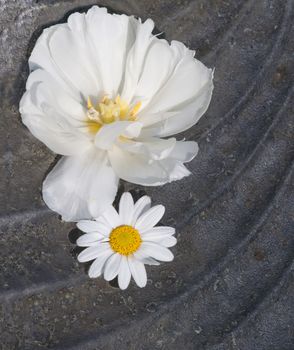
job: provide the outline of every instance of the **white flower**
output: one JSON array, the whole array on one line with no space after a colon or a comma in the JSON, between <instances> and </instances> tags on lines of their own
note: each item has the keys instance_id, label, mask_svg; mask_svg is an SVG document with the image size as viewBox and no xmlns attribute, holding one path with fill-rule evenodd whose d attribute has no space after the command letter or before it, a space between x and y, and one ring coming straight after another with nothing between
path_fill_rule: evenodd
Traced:
<instances>
[{"instance_id":1,"label":"white flower","mask_svg":"<svg viewBox=\"0 0 294 350\"><path fill-rule=\"evenodd\" d=\"M132 275L138 287L145 287L147 280L144 264L153 265L159 265L158 261L169 261L173 260L173 255L168 248L174 246L177 242L174 236L175 228L163 226L154 227L163 216L165 209L161 204L150 208L151 199L147 196L141 197L135 204L130 193L124 193L120 199L119 208L119 214L112 206L101 216L96 221L84 220L78 222L77 227L86 233L77 240L77 245L83 247L88 247L77 256L80 262L94 261L91 265L89 271L89 276L94 279L102 274L108 282L118 276L118 284L121 289L127 288Z\"/></svg>"},{"instance_id":2,"label":"white flower","mask_svg":"<svg viewBox=\"0 0 294 350\"><path fill-rule=\"evenodd\" d=\"M143 23L132 16L109 14L106 9L94 6L85 14L75 13L69 16L67 23L55 25L44 30L33 50L29 60L30 73L26 86L26 91L20 103L20 110L23 122L33 134L53 151L64 156L46 178L43 185L43 199L51 209L61 214L64 220L78 220L100 215L107 205L111 205L116 195L119 178L137 184L151 186L161 185L184 177L191 174L182 163L189 162L198 152L197 142L178 141L170 136L182 132L195 124L207 109L210 101L213 87L212 79L213 73L194 57L194 52L178 41L168 42L153 35L154 22L149 19Z\"/></svg>"}]
</instances>

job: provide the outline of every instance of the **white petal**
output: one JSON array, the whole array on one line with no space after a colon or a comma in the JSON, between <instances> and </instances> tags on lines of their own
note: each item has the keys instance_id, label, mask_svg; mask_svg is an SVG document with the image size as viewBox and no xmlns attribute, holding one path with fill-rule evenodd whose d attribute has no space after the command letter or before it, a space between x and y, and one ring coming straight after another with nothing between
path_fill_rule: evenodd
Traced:
<instances>
[{"instance_id":1,"label":"white petal","mask_svg":"<svg viewBox=\"0 0 294 350\"><path fill-rule=\"evenodd\" d=\"M145 139L139 139L135 141L133 140L120 140L118 144L119 147L127 151L127 152L145 156L146 157L151 160L160 160L169 157L174 148L176 144L176 139L174 138L166 139L168 140L157 138L147 138Z\"/></svg>"},{"instance_id":2,"label":"white petal","mask_svg":"<svg viewBox=\"0 0 294 350\"><path fill-rule=\"evenodd\" d=\"M132 17L129 17L125 15L114 15L108 14L106 9L94 6L86 13L87 31L87 36L89 40L89 46L91 47L93 56L99 68L100 76L103 83L104 92L109 94L112 97L117 94L122 81L127 53L128 53L135 40L135 34L136 28L140 23Z\"/></svg>"},{"instance_id":3,"label":"white petal","mask_svg":"<svg viewBox=\"0 0 294 350\"><path fill-rule=\"evenodd\" d=\"M116 195L118 179L110 166L107 162L106 154L94 149L94 152L88 152L80 156L70 157L63 157L49 174L43 184L43 198L48 207L62 215L62 219L66 221L75 221L99 216L104 211L106 207L112 203Z\"/></svg>"},{"instance_id":4,"label":"white petal","mask_svg":"<svg viewBox=\"0 0 294 350\"><path fill-rule=\"evenodd\" d=\"M178 240L174 237L166 237L168 238L164 238L161 242L160 240L160 244L168 248L168 247L172 247L176 245L177 241Z\"/></svg>"},{"instance_id":5,"label":"white petal","mask_svg":"<svg viewBox=\"0 0 294 350\"><path fill-rule=\"evenodd\" d=\"M132 196L129 192L125 192L121 197L119 205L119 214L121 218L122 223L123 223L126 225L131 225L132 223L133 214L134 208L134 202Z\"/></svg>"},{"instance_id":6,"label":"white petal","mask_svg":"<svg viewBox=\"0 0 294 350\"><path fill-rule=\"evenodd\" d=\"M153 98L166 82L172 73L178 60L168 42L162 39L154 38L148 49L148 52L146 53L145 60L141 75L133 97L135 99L141 100L142 104L141 111L144 107ZM140 120L140 111L139 112L138 116Z\"/></svg>"},{"instance_id":7,"label":"white petal","mask_svg":"<svg viewBox=\"0 0 294 350\"><path fill-rule=\"evenodd\" d=\"M90 261L95 259L101 255L104 255L107 250L108 252L110 248L108 243L101 243L101 244L89 247L82 251L78 256L78 261L81 262L85 262Z\"/></svg>"},{"instance_id":8,"label":"white petal","mask_svg":"<svg viewBox=\"0 0 294 350\"><path fill-rule=\"evenodd\" d=\"M49 73L74 97L81 100L86 98L90 95L97 95L102 88L99 83L99 73L94 64L83 32L74 27L70 28L66 23L61 25L56 25L44 30L37 42L32 52L29 62L31 71L37 68L41 68ZM84 21L84 15L80 15L81 21Z\"/></svg>"},{"instance_id":9,"label":"white petal","mask_svg":"<svg viewBox=\"0 0 294 350\"><path fill-rule=\"evenodd\" d=\"M104 212L102 216L111 227L112 228L118 227L119 226L123 224L119 215L113 206L109 206L109 208Z\"/></svg>"},{"instance_id":10,"label":"white petal","mask_svg":"<svg viewBox=\"0 0 294 350\"><path fill-rule=\"evenodd\" d=\"M174 148L173 149L169 155L169 157L185 163L191 161L197 154L199 150L198 144L196 142L192 141L177 141Z\"/></svg>"},{"instance_id":11,"label":"white petal","mask_svg":"<svg viewBox=\"0 0 294 350\"><path fill-rule=\"evenodd\" d=\"M63 26L58 26L48 41L49 50L52 61L59 73L78 91L83 95L85 102L88 96L97 95L102 89L101 83L98 81L99 73L92 61L88 47L83 34L71 28Z\"/></svg>"},{"instance_id":12,"label":"white petal","mask_svg":"<svg viewBox=\"0 0 294 350\"><path fill-rule=\"evenodd\" d=\"M121 255L116 253L117 254L113 254L107 261L105 265L104 274L104 276L105 280L109 281L115 278L119 272L121 260Z\"/></svg>"},{"instance_id":13,"label":"white petal","mask_svg":"<svg viewBox=\"0 0 294 350\"><path fill-rule=\"evenodd\" d=\"M169 158L157 161L150 161L150 158L140 155L132 154L114 146L112 150L107 152L112 166L117 175L124 180L136 184L148 186L157 186L177 180L181 179L186 176L190 175L190 173L181 162L175 159Z\"/></svg>"},{"instance_id":14,"label":"white petal","mask_svg":"<svg viewBox=\"0 0 294 350\"><path fill-rule=\"evenodd\" d=\"M125 130L122 135L123 137L130 138L136 138L140 135L143 124L139 122L131 122L131 123Z\"/></svg>"},{"instance_id":15,"label":"white petal","mask_svg":"<svg viewBox=\"0 0 294 350\"><path fill-rule=\"evenodd\" d=\"M155 226L160 220L163 216L165 211L165 207L162 205L156 205L140 216L137 221L135 225L136 229L143 233L148 230L149 230Z\"/></svg>"},{"instance_id":16,"label":"white petal","mask_svg":"<svg viewBox=\"0 0 294 350\"><path fill-rule=\"evenodd\" d=\"M96 278L100 276L102 274L105 263L109 257L113 254L113 252L109 247L109 250L107 250L100 255L91 265L89 269L88 274L90 278Z\"/></svg>"},{"instance_id":17,"label":"white petal","mask_svg":"<svg viewBox=\"0 0 294 350\"><path fill-rule=\"evenodd\" d=\"M103 235L107 235L107 234L111 228L104 225L103 224L96 221L88 220L82 220L77 223L77 226L81 231L89 233L90 232L98 232Z\"/></svg>"},{"instance_id":18,"label":"white petal","mask_svg":"<svg viewBox=\"0 0 294 350\"><path fill-rule=\"evenodd\" d=\"M153 20L147 19L142 25L141 23L137 26L136 35L136 40L134 44L130 50L127 57L125 69L125 79L123 89L121 94L123 99L130 102L133 96L140 77L140 76L145 59L147 50L153 39L152 32L154 25Z\"/></svg>"},{"instance_id":19,"label":"white petal","mask_svg":"<svg viewBox=\"0 0 294 350\"><path fill-rule=\"evenodd\" d=\"M133 257L132 256L128 256L128 262L131 273L137 285L141 288L146 286L147 282L147 277L145 268L143 263L137 260Z\"/></svg>"},{"instance_id":20,"label":"white petal","mask_svg":"<svg viewBox=\"0 0 294 350\"><path fill-rule=\"evenodd\" d=\"M77 239L76 244L81 247L86 247L91 246L98 243L100 241L105 238L105 236L97 232L91 232L93 233L88 233L81 236Z\"/></svg>"},{"instance_id":21,"label":"white petal","mask_svg":"<svg viewBox=\"0 0 294 350\"><path fill-rule=\"evenodd\" d=\"M134 208L133 216L131 225L135 225L136 222L139 216L151 207L151 201L150 197L146 196L143 196L135 203Z\"/></svg>"},{"instance_id":22,"label":"white petal","mask_svg":"<svg viewBox=\"0 0 294 350\"><path fill-rule=\"evenodd\" d=\"M196 96L192 99L183 104L178 106L171 111L162 112L150 112L144 111L145 120L141 116L140 121L145 124L148 119L148 126L144 128L141 134L142 137L158 136L159 137L168 137L184 131L190 128L197 123L200 118L206 111L209 105L211 99L213 88L213 73L210 71L210 77L203 87L199 90Z\"/></svg>"},{"instance_id":23,"label":"white petal","mask_svg":"<svg viewBox=\"0 0 294 350\"><path fill-rule=\"evenodd\" d=\"M124 290L125 289L127 288L130 282L131 277L131 273L129 268L128 261L126 256L122 256L121 261L120 268L118 276L118 282L120 289Z\"/></svg>"},{"instance_id":24,"label":"white petal","mask_svg":"<svg viewBox=\"0 0 294 350\"><path fill-rule=\"evenodd\" d=\"M140 261L144 264L157 266L161 264L160 263L154 259L148 256L142 252L143 251L139 249L133 254L136 259Z\"/></svg>"},{"instance_id":25,"label":"white petal","mask_svg":"<svg viewBox=\"0 0 294 350\"><path fill-rule=\"evenodd\" d=\"M206 66L196 59L192 57L188 51L183 53L183 56L170 78L158 94L156 94L144 112L158 112L176 109L182 104L195 100L202 88L207 86L208 83L212 81L212 70L207 68Z\"/></svg>"},{"instance_id":26,"label":"white petal","mask_svg":"<svg viewBox=\"0 0 294 350\"><path fill-rule=\"evenodd\" d=\"M144 241L150 241L154 240L154 241L158 242L175 234L175 229L171 227L163 226L156 226L158 227L154 227L149 230L146 231L141 234Z\"/></svg>"},{"instance_id":27,"label":"white petal","mask_svg":"<svg viewBox=\"0 0 294 350\"><path fill-rule=\"evenodd\" d=\"M58 28L66 28L68 24L62 24L60 25L55 25L48 28L44 29L41 35L38 39L33 50L29 59L29 63L30 71L33 71L37 69L40 69L47 72L53 78L54 78L65 91L74 98L82 102L81 95L77 89L58 67L51 56L49 46L49 42L52 36Z\"/></svg>"},{"instance_id":28,"label":"white petal","mask_svg":"<svg viewBox=\"0 0 294 350\"><path fill-rule=\"evenodd\" d=\"M91 145L90 140L79 128L85 125L84 118L84 112L82 106L64 93L58 84L45 72L38 70L30 75L27 85L27 90L20 102L20 110L23 122L35 137L42 141L49 148L56 153L64 155L75 155L85 152ZM74 106L75 114L72 109Z\"/></svg>"},{"instance_id":29,"label":"white petal","mask_svg":"<svg viewBox=\"0 0 294 350\"><path fill-rule=\"evenodd\" d=\"M174 257L170 250L158 244L150 242L143 242L140 247L140 251L141 249L143 253L151 257L160 261L172 261Z\"/></svg>"},{"instance_id":30,"label":"white petal","mask_svg":"<svg viewBox=\"0 0 294 350\"><path fill-rule=\"evenodd\" d=\"M97 133L95 137L95 146L103 150L107 150L111 148L113 144L119 137L119 136L136 137L139 135L142 125L139 123L128 121L119 121L108 124L105 124Z\"/></svg>"}]
</instances>

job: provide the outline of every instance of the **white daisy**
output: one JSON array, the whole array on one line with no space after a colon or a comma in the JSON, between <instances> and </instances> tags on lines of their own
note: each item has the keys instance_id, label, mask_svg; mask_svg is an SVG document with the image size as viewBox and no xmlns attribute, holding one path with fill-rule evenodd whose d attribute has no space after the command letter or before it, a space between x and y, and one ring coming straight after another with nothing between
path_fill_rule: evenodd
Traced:
<instances>
[{"instance_id":1,"label":"white daisy","mask_svg":"<svg viewBox=\"0 0 294 350\"><path fill-rule=\"evenodd\" d=\"M139 185L156 186L180 179L190 174L184 164L192 159L198 152L197 142L177 141L172 135L182 132L195 124L207 109L211 98L213 86L212 79L214 73L194 57L194 52L178 41L168 42L151 34L155 24L149 19L144 22L131 16L108 14L106 9L94 6L86 13L75 13L69 16L67 23L54 25L44 30L33 50L29 60L30 73L26 86L26 91L20 103L20 110L23 122L33 134L54 152L64 156L49 174L43 184L43 199L51 209L61 214L64 220L73 221L101 215L107 205L111 205L116 195L119 178Z\"/></svg>"},{"instance_id":2,"label":"white daisy","mask_svg":"<svg viewBox=\"0 0 294 350\"><path fill-rule=\"evenodd\" d=\"M109 281L118 276L118 284L121 289L127 289L132 275L138 287L145 287L147 280L144 264L153 265L159 265L159 261L173 261L173 255L168 248L174 246L178 240L173 236L175 233L175 229L171 227L161 226L155 227L164 214L165 208L161 204L150 208L151 201L148 196L141 197L135 204L130 193L127 192L122 195L119 205L119 214L112 205L104 214L94 221L88 220L82 220L77 223L77 227L86 233L77 240L77 245L81 247L88 247L78 255L79 262L86 262L94 260L89 269L89 277L94 278L104 275L105 280Z\"/></svg>"}]
</instances>

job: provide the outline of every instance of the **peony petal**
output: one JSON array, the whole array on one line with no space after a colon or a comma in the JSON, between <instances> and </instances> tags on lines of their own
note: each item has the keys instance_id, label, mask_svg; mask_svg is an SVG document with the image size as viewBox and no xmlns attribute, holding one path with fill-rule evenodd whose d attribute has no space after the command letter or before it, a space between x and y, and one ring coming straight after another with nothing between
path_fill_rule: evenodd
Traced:
<instances>
[{"instance_id":1,"label":"peony petal","mask_svg":"<svg viewBox=\"0 0 294 350\"><path fill-rule=\"evenodd\" d=\"M171 251L165 247L162 246L158 244L151 242L142 242L140 249L144 254L149 256L157 260L162 261L172 261L174 257Z\"/></svg>"},{"instance_id":2,"label":"peony petal","mask_svg":"<svg viewBox=\"0 0 294 350\"><path fill-rule=\"evenodd\" d=\"M62 26L56 28L48 41L49 51L52 61L58 71L72 87L81 93L85 101L87 100L88 96L95 96L103 89L98 79L100 75L90 57L90 51L85 40L84 34L79 32L76 28L66 26Z\"/></svg>"},{"instance_id":3,"label":"peony petal","mask_svg":"<svg viewBox=\"0 0 294 350\"><path fill-rule=\"evenodd\" d=\"M147 138L145 139L139 139L135 141L133 140L119 140L118 146L124 150L132 154L133 153L138 155L142 155L149 158L151 160L159 160L167 158L173 150L176 144L176 138L171 138L166 140L157 138Z\"/></svg>"},{"instance_id":4,"label":"peony petal","mask_svg":"<svg viewBox=\"0 0 294 350\"><path fill-rule=\"evenodd\" d=\"M157 186L177 180L181 179L186 176L190 175L190 173L181 162L175 159L169 158L157 161L150 162L150 158L140 155L131 154L115 146L112 150L108 151L109 158L112 166L117 175L124 180L133 183L146 186Z\"/></svg>"},{"instance_id":5,"label":"peony petal","mask_svg":"<svg viewBox=\"0 0 294 350\"><path fill-rule=\"evenodd\" d=\"M85 125L83 120L84 116L82 107L68 96L63 93L59 86L53 83L52 79L45 72L37 71L32 73L28 81L27 87L28 91L23 96L20 102L20 110L23 122L35 137L42 141L49 148L56 153L64 155L74 155L82 153L92 147L89 137L79 130L81 126ZM76 114L70 115L71 109L68 105L76 107ZM63 107L58 105L63 103Z\"/></svg>"},{"instance_id":6,"label":"peony petal","mask_svg":"<svg viewBox=\"0 0 294 350\"><path fill-rule=\"evenodd\" d=\"M133 257L132 256L128 256L128 262L131 273L137 285L141 288L146 286L147 282L147 277L145 268L143 263L137 260Z\"/></svg>"},{"instance_id":7,"label":"peony petal","mask_svg":"<svg viewBox=\"0 0 294 350\"><path fill-rule=\"evenodd\" d=\"M104 251L91 265L89 269L88 274L90 278L96 278L100 276L102 274L105 263L109 257L113 254L113 252L109 247L109 249Z\"/></svg>"},{"instance_id":8,"label":"peony petal","mask_svg":"<svg viewBox=\"0 0 294 350\"><path fill-rule=\"evenodd\" d=\"M110 248L108 243L101 243L101 244L89 247L82 251L78 256L78 261L81 262L87 262L93 260L97 258L101 255L105 254L106 251L109 251Z\"/></svg>"},{"instance_id":9,"label":"peony petal","mask_svg":"<svg viewBox=\"0 0 294 350\"><path fill-rule=\"evenodd\" d=\"M173 149L170 154L169 157L185 163L190 161L197 155L199 148L197 143L193 141L177 141L174 148Z\"/></svg>"},{"instance_id":10,"label":"peony petal","mask_svg":"<svg viewBox=\"0 0 294 350\"><path fill-rule=\"evenodd\" d=\"M119 213L122 223L124 223L126 225L131 225L132 223L133 214L134 208L134 202L132 196L129 192L125 192L121 197L119 205Z\"/></svg>"},{"instance_id":11,"label":"peony petal","mask_svg":"<svg viewBox=\"0 0 294 350\"><path fill-rule=\"evenodd\" d=\"M105 265L104 272L104 277L106 281L109 281L115 278L119 272L120 268L121 259L121 255L116 253L117 254L113 254L107 261Z\"/></svg>"},{"instance_id":12,"label":"peony petal","mask_svg":"<svg viewBox=\"0 0 294 350\"><path fill-rule=\"evenodd\" d=\"M136 30L136 39L132 47L128 53L126 62L125 71L125 78L123 87L122 92L122 98L128 102L130 102L133 96L141 74L143 65L145 60L147 50L155 37L151 35L154 27L154 23L151 19L147 19L143 24L138 24Z\"/></svg>"},{"instance_id":13,"label":"peony petal","mask_svg":"<svg viewBox=\"0 0 294 350\"><path fill-rule=\"evenodd\" d=\"M124 290L125 289L127 288L130 282L131 277L131 273L129 268L128 261L126 256L122 256L121 261L120 268L118 276L118 282L120 289Z\"/></svg>"},{"instance_id":14,"label":"peony petal","mask_svg":"<svg viewBox=\"0 0 294 350\"><path fill-rule=\"evenodd\" d=\"M106 9L94 6L86 13L87 31L87 35L89 39L89 45L92 50L92 54L99 68L100 75L103 85L104 92L113 97L117 94L123 78L126 59L128 53L135 40L135 33L139 24L139 21L126 15L108 14Z\"/></svg>"},{"instance_id":15,"label":"peony petal","mask_svg":"<svg viewBox=\"0 0 294 350\"><path fill-rule=\"evenodd\" d=\"M51 26L51 27L44 29L41 35L38 39L33 50L29 59L29 67L31 72L38 69L45 71L60 84L65 91L74 98L82 103L82 99L81 95L79 91L63 73L58 67L51 56L49 46L49 42L52 36L58 28L62 27L66 29L67 25L65 22L64 24Z\"/></svg>"},{"instance_id":16,"label":"peony petal","mask_svg":"<svg viewBox=\"0 0 294 350\"><path fill-rule=\"evenodd\" d=\"M62 215L62 219L66 221L76 221L98 216L104 212L106 207L113 202L117 189L118 178L117 177L107 162L106 154L96 150L93 152L88 152L80 156L62 158L48 175L43 184L43 198L48 207Z\"/></svg>"},{"instance_id":17,"label":"peony petal","mask_svg":"<svg viewBox=\"0 0 294 350\"><path fill-rule=\"evenodd\" d=\"M149 102L153 98L166 82L172 73L178 61L178 60L172 49L166 40L154 38L149 47L145 57L145 60L141 75L136 88L133 99L141 100L142 104L138 117L140 119L140 113Z\"/></svg>"},{"instance_id":18,"label":"peony petal","mask_svg":"<svg viewBox=\"0 0 294 350\"><path fill-rule=\"evenodd\" d=\"M165 211L165 207L162 205L157 205L151 208L139 217L135 225L135 228L139 230L140 233L144 233L145 231L149 230L155 226L160 220L163 216Z\"/></svg>"},{"instance_id":19,"label":"peony petal","mask_svg":"<svg viewBox=\"0 0 294 350\"><path fill-rule=\"evenodd\" d=\"M148 112L146 111L142 112L142 115L139 120L146 126L141 134L141 137L149 137L153 136L164 137L168 137L184 131L190 128L197 123L200 118L206 111L209 105L211 99L213 88L213 72L210 70L210 76L205 84L198 92L194 98L184 104L178 106L171 111Z\"/></svg>"},{"instance_id":20,"label":"peony petal","mask_svg":"<svg viewBox=\"0 0 294 350\"><path fill-rule=\"evenodd\" d=\"M128 137L136 137L139 135L142 125L139 123L128 121L118 121L109 124L105 124L97 133L95 137L95 146L103 150L107 150L111 148L116 140L121 136L125 135Z\"/></svg>"},{"instance_id":21,"label":"peony petal","mask_svg":"<svg viewBox=\"0 0 294 350\"><path fill-rule=\"evenodd\" d=\"M91 232L93 233L88 233L81 236L77 239L76 244L81 247L86 247L91 246L95 244L97 245L98 242L105 238L105 236L97 232Z\"/></svg>"},{"instance_id":22,"label":"peony petal","mask_svg":"<svg viewBox=\"0 0 294 350\"><path fill-rule=\"evenodd\" d=\"M192 56L189 51L183 51L183 56L177 66L170 78L158 94L156 94L144 112L145 113L149 112L154 113L175 110L183 104L193 101L207 84L212 81L212 70L207 68L206 66Z\"/></svg>"},{"instance_id":23,"label":"peony petal","mask_svg":"<svg viewBox=\"0 0 294 350\"><path fill-rule=\"evenodd\" d=\"M151 207L151 201L150 197L146 196L143 196L135 203L134 208L133 216L131 225L135 225L136 222L139 216Z\"/></svg>"}]
</instances>

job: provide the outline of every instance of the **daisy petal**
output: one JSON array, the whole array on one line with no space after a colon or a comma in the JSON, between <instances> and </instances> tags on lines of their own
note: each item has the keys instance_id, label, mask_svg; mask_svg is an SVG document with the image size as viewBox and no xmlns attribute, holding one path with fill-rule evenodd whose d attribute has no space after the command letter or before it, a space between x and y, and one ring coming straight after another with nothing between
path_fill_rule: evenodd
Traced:
<instances>
[{"instance_id":1,"label":"daisy petal","mask_svg":"<svg viewBox=\"0 0 294 350\"><path fill-rule=\"evenodd\" d=\"M121 256L120 254L113 254L107 261L105 265L104 273L104 277L106 281L109 281L113 279L117 276L118 273L120 268Z\"/></svg>"},{"instance_id":2,"label":"daisy petal","mask_svg":"<svg viewBox=\"0 0 294 350\"><path fill-rule=\"evenodd\" d=\"M154 240L159 241L163 239L175 234L175 230L173 227L161 226L157 226L159 227L154 227L149 230L142 233L142 237L144 241L147 240Z\"/></svg>"},{"instance_id":3,"label":"daisy petal","mask_svg":"<svg viewBox=\"0 0 294 350\"><path fill-rule=\"evenodd\" d=\"M103 255L106 250L107 252L110 248L108 243L101 243L101 244L87 248L81 252L78 256L78 261L81 262L85 262L90 261L95 259L102 254Z\"/></svg>"},{"instance_id":4,"label":"daisy petal","mask_svg":"<svg viewBox=\"0 0 294 350\"><path fill-rule=\"evenodd\" d=\"M174 237L166 237L168 238L164 238L161 242L160 240L160 244L168 248L168 247L172 247L176 245L177 241L178 240Z\"/></svg>"},{"instance_id":5,"label":"daisy petal","mask_svg":"<svg viewBox=\"0 0 294 350\"><path fill-rule=\"evenodd\" d=\"M135 228L139 230L139 231L143 233L143 232L148 230L155 226L160 220L163 217L165 210L164 206L160 205L158 205L151 208L141 216L138 219L135 225Z\"/></svg>"},{"instance_id":6,"label":"daisy petal","mask_svg":"<svg viewBox=\"0 0 294 350\"><path fill-rule=\"evenodd\" d=\"M85 247L90 246L94 244L95 244L99 243L97 242L105 238L105 236L97 232L92 232L83 235L77 239L76 244L81 247Z\"/></svg>"},{"instance_id":7,"label":"daisy petal","mask_svg":"<svg viewBox=\"0 0 294 350\"><path fill-rule=\"evenodd\" d=\"M154 265L156 266L160 265L160 263L154 259L146 255L141 251L143 250L139 250L133 253L133 254L136 259L140 261L144 264L150 265Z\"/></svg>"},{"instance_id":8,"label":"daisy petal","mask_svg":"<svg viewBox=\"0 0 294 350\"><path fill-rule=\"evenodd\" d=\"M120 268L118 276L118 282L120 289L124 290L125 289L127 288L130 282L131 277L131 273L129 267L127 257L123 256L122 256Z\"/></svg>"},{"instance_id":9,"label":"daisy petal","mask_svg":"<svg viewBox=\"0 0 294 350\"><path fill-rule=\"evenodd\" d=\"M109 224L111 228L114 228L120 226L122 223L121 219L119 215L113 206L109 206L109 208L103 213L102 218Z\"/></svg>"},{"instance_id":10,"label":"daisy petal","mask_svg":"<svg viewBox=\"0 0 294 350\"><path fill-rule=\"evenodd\" d=\"M110 249L108 250L107 250L96 259L91 265L89 269L88 274L90 278L96 278L100 276L102 274L104 266L106 261L113 253L114 252Z\"/></svg>"},{"instance_id":11,"label":"daisy petal","mask_svg":"<svg viewBox=\"0 0 294 350\"><path fill-rule=\"evenodd\" d=\"M136 225L135 224L139 216L151 207L151 201L150 197L146 196L141 197L136 203L135 202L133 216L132 221L132 225Z\"/></svg>"},{"instance_id":12,"label":"daisy petal","mask_svg":"<svg viewBox=\"0 0 294 350\"><path fill-rule=\"evenodd\" d=\"M101 215L107 205L109 205L113 202L117 189L118 179L113 170L107 162L106 155L102 152L96 150L89 152L80 156L63 157L49 174L46 178L43 184L43 199L50 209L61 214L64 221L76 221Z\"/></svg>"},{"instance_id":13,"label":"daisy petal","mask_svg":"<svg viewBox=\"0 0 294 350\"><path fill-rule=\"evenodd\" d=\"M160 261L172 261L174 257L171 251L165 247L162 246L158 244L150 242L142 242L140 249L142 252L143 253L151 257Z\"/></svg>"},{"instance_id":14,"label":"daisy petal","mask_svg":"<svg viewBox=\"0 0 294 350\"><path fill-rule=\"evenodd\" d=\"M141 288L146 286L147 281L147 277L145 268L143 263L135 259L131 256L128 257L128 262L131 273L137 285Z\"/></svg>"},{"instance_id":15,"label":"daisy petal","mask_svg":"<svg viewBox=\"0 0 294 350\"><path fill-rule=\"evenodd\" d=\"M107 236L109 233L111 229L111 228L109 225L107 226L99 222L90 220L82 220L77 223L77 227L82 231L87 233L94 232L98 232L102 235Z\"/></svg>"},{"instance_id":16,"label":"daisy petal","mask_svg":"<svg viewBox=\"0 0 294 350\"><path fill-rule=\"evenodd\" d=\"M126 192L125 194L124 192L120 200L119 207L119 214L121 218L122 223L123 223L126 225L131 225L132 223L133 214L134 208L134 202L132 196L129 192Z\"/></svg>"}]
</instances>

